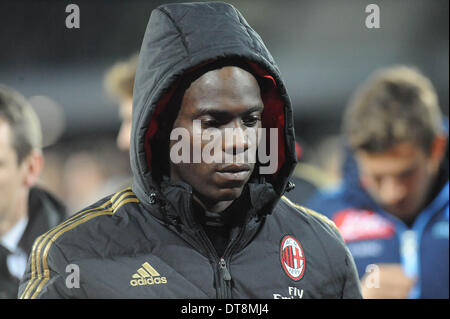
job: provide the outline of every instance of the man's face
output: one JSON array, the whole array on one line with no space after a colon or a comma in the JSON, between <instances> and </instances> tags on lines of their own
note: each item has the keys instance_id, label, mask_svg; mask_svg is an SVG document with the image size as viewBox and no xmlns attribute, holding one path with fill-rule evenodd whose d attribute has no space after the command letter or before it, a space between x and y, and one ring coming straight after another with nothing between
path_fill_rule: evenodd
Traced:
<instances>
[{"instance_id":1,"label":"man's face","mask_svg":"<svg viewBox=\"0 0 450 319\"><path fill-rule=\"evenodd\" d=\"M11 141L12 141L11 134L12 134L9 123L0 117L0 225L3 218L10 218L10 214L12 214L16 208L23 189L23 183L24 169L23 165L19 164L16 151L12 148Z\"/></svg>"},{"instance_id":2,"label":"man's face","mask_svg":"<svg viewBox=\"0 0 450 319\"><path fill-rule=\"evenodd\" d=\"M411 220L419 213L423 206L432 187L438 168L436 159L431 156L426 154L424 150L410 142L402 142L385 152L373 154L363 151L356 151L356 158L362 183L375 201L388 212L404 220Z\"/></svg>"},{"instance_id":3,"label":"man's face","mask_svg":"<svg viewBox=\"0 0 450 319\"><path fill-rule=\"evenodd\" d=\"M123 151L129 151L130 145L130 140L132 120L132 97L126 99L121 102L119 106L119 110L121 121L121 126L116 140L118 148Z\"/></svg>"},{"instance_id":4,"label":"man's face","mask_svg":"<svg viewBox=\"0 0 450 319\"><path fill-rule=\"evenodd\" d=\"M260 88L253 75L237 67L224 67L224 68L207 72L191 84L184 94L180 110L172 128L183 128L189 132L191 152L196 150L192 142L196 138L201 138L194 129L194 120L200 121L202 130L214 129L221 133L219 152L220 159L231 154L234 158L255 148L251 141L247 138L249 134L256 134L257 129L261 127L261 117L264 105L260 95ZM171 179L177 181L184 181L192 186L194 193L194 198L207 209L211 211L221 211L231 204L233 200L239 197L254 168L254 164L235 160L231 163L222 161L207 164L202 157L200 164L192 162L175 164L171 160ZM226 129L233 129L237 133L234 139L226 139ZM201 140L200 149L204 149L210 140ZM171 148L176 142L171 141Z\"/></svg>"}]
</instances>

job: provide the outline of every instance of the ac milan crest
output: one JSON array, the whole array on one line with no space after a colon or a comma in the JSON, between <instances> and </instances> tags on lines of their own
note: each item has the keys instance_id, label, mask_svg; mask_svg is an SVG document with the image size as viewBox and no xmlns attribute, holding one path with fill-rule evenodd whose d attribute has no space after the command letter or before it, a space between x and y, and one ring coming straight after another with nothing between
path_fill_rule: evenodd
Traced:
<instances>
[{"instance_id":1,"label":"ac milan crest","mask_svg":"<svg viewBox=\"0 0 450 319\"><path fill-rule=\"evenodd\" d=\"M282 239L281 244L280 251L281 263L287 275L292 279L296 281L300 280L304 274L305 268L305 258L303 250L300 244L294 237L287 235Z\"/></svg>"}]
</instances>

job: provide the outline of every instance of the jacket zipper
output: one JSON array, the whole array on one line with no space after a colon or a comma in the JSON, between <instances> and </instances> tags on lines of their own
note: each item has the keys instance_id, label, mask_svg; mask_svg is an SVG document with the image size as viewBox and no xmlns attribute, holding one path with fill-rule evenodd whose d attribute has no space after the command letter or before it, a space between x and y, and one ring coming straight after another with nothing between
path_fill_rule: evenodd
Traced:
<instances>
[{"instance_id":1,"label":"jacket zipper","mask_svg":"<svg viewBox=\"0 0 450 319\"><path fill-rule=\"evenodd\" d=\"M202 243L209 255L208 258L210 262L213 267L214 278L216 285L216 295L218 299L231 298L231 287L230 290L230 294L228 294L228 287L231 280L231 276L229 272L224 258L219 258L216 251L211 242L202 228L200 227L196 232L200 238ZM186 201L185 206L185 211L189 211L191 204L191 197L189 196ZM193 225L188 226L193 228ZM188 219L190 218L187 216L185 217Z\"/></svg>"},{"instance_id":2,"label":"jacket zipper","mask_svg":"<svg viewBox=\"0 0 450 319\"><path fill-rule=\"evenodd\" d=\"M229 262L237 244L241 241L243 236L245 232L248 220L242 227L235 239L230 242L219 262L220 277L221 281L222 293L223 298L228 298L228 299L232 298L231 287L231 278L232 280L231 274L229 271Z\"/></svg>"},{"instance_id":3,"label":"jacket zipper","mask_svg":"<svg viewBox=\"0 0 450 319\"><path fill-rule=\"evenodd\" d=\"M210 255L210 262L213 267L213 269L216 285L216 294L218 299L227 299L231 298L231 285L230 287L231 279L231 275L228 269L226 261L223 257L219 258L211 242L207 236L201 228L198 232L199 236L207 249Z\"/></svg>"},{"instance_id":4,"label":"jacket zipper","mask_svg":"<svg viewBox=\"0 0 450 319\"><path fill-rule=\"evenodd\" d=\"M231 275L228 270L226 263L226 262L223 257L220 259L219 266L220 270L222 279L226 281L230 281L231 279Z\"/></svg>"},{"instance_id":5,"label":"jacket zipper","mask_svg":"<svg viewBox=\"0 0 450 319\"><path fill-rule=\"evenodd\" d=\"M219 263L219 270L220 276L221 282L220 280L221 292L221 296L224 298L231 298L231 275L228 269L227 264L224 258L222 257L221 256Z\"/></svg>"},{"instance_id":6,"label":"jacket zipper","mask_svg":"<svg viewBox=\"0 0 450 319\"><path fill-rule=\"evenodd\" d=\"M237 245L242 239L248 224L250 220L247 220L242 227L239 232L235 239L230 242L223 255L220 259L217 255L215 249L209 239L206 235L202 229L200 232L204 241L212 254L217 261L218 259L218 269L219 267L218 280L219 285L218 294L218 299L232 299L231 286L231 274L229 270L229 261Z\"/></svg>"},{"instance_id":7,"label":"jacket zipper","mask_svg":"<svg viewBox=\"0 0 450 319\"><path fill-rule=\"evenodd\" d=\"M244 234L247 225L249 221L247 220L243 226L239 233L236 237L229 245L226 249L222 257L219 258L216 251L211 242L204 231L201 227L197 232L204 246L209 254L209 259L213 269L216 285L216 294L218 299L232 299L231 286L231 274L229 270L229 261L236 245L242 238ZM186 202L185 211L188 211L191 203L191 199L189 196Z\"/></svg>"}]
</instances>

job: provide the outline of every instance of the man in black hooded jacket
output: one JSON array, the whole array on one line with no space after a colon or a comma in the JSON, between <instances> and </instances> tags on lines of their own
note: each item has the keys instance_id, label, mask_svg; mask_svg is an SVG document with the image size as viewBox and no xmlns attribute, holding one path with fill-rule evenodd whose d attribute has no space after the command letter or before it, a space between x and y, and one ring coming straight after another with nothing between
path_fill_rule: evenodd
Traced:
<instances>
[{"instance_id":1,"label":"man in black hooded jacket","mask_svg":"<svg viewBox=\"0 0 450 319\"><path fill-rule=\"evenodd\" d=\"M292 203L283 196L296 162L295 145L291 104L276 64L260 38L234 7L223 2L162 5L153 11L143 40L135 82L130 156L134 180L132 186L102 200L82 211L37 239L19 293L20 298L361 298L360 288L353 260L334 224L321 215ZM276 168L271 172L258 155L257 162L246 161L220 162L227 155L235 159L240 155L248 155L257 143L246 135L267 128L267 149L277 145L275 157L269 155ZM214 155L219 155L219 161L194 160L208 147L203 139L198 140L198 130L219 132L219 148L214 148ZM175 161L181 141L173 137L175 131L179 132L188 148L187 161ZM235 132L234 138L227 141L226 128Z\"/></svg>"}]
</instances>

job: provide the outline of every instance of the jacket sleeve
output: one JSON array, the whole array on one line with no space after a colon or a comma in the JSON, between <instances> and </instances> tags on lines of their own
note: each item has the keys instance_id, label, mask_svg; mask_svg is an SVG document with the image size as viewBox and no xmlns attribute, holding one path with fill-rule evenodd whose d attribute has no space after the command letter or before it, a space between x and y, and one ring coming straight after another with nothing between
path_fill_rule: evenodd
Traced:
<instances>
[{"instance_id":1,"label":"jacket sleeve","mask_svg":"<svg viewBox=\"0 0 450 319\"><path fill-rule=\"evenodd\" d=\"M344 282L343 282L341 298L344 299L362 299L361 285L360 282L359 277L353 257L344 240L339 230L334 223L330 220L333 226L332 228L337 239L344 251L345 257L345 261L343 273L344 273Z\"/></svg>"},{"instance_id":2,"label":"jacket sleeve","mask_svg":"<svg viewBox=\"0 0 450 319\"><path fill-rule=\"evenodd\" d=\"M332 230L337 241L344 254L344 259L343 268L340 273L343 274L343 281L341 297L343 299L362 299L362 295L359 277L353 257L344 240L340 232L336 226L333 221L330 220L324 216L321 216L327 223L331 230ZM339 258L341 261L341 265L343 259Z\"/></svg>"},{"instance_id":3,"label":"jacket sleeve","mask_svg":"<svg viewBox=\"0 0 450 319\"><path fill-rule=\"evenodd\" d=\"M345 263L343 266L344 282L343 282L341 298L344 299L363 299L362 295L360 282L359 277L353 257L344 240L339 230L333 221L329 219L325 216L317 213L313 211L309 210L310 214L313 213L318 215L322 220L326 222L329 227L333 232L339 244L342 248L344 252Z\"/></svg>"},{"instance_id":4,"label":"jacket sleeve","mask_svg":"<svg viewBox=\"0 0 450 319\"><path fill-rule=\"evenodd\" d=\"M70 284L68 285L66 281L69 274L66 270L67 261L58 247L50 241L46 243L44 235L36 239L31 253L29 257L25 273L22 279L19 287L18 298L23 299L43 299L71 298Z\"/></svg>"},{"instance_id":5,"label":"jacket sleeve","mask_svg":"<svg viewBox=\"0 0 450 319\"><path fill-rule=\"evenodd\" d=\"M342 299L362 299L361 287L359 278L354 260L348 248L345 246L346 252L346 271L345 280L342 293Z\"/></svg>"}]
</instances>

